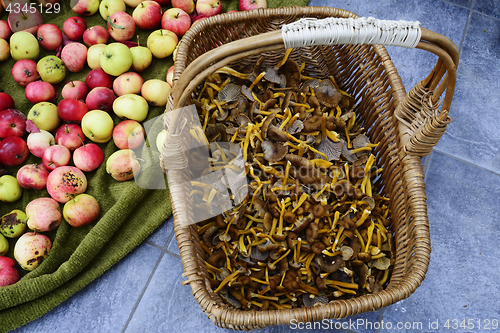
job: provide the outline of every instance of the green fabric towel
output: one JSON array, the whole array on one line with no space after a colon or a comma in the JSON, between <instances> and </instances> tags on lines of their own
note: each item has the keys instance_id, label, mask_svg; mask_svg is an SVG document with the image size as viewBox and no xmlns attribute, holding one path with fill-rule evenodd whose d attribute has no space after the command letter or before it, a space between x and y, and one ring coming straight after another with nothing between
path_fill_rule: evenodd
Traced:
<instances>
[{"instance_id":1,"label":"green fabric towel","mask_svg":"<svg viewBox=\"0 0 500 333\"><path fill-rule=\"evenodd\" d=\"M116 263L143 241L172 214L168 190L155 190L140 188L134 181L122 182L115 181L106 173L104 164L98 170L86 174L88 181L87 193L97 198L101 208L101 213L98 221L80 228L73 228L64 221L59 228L47 234L53 242L52 250L44 262L33 272L21 271L22 279L14 285L0 288L0 332L6 332L25 324L41 316L80 290ZM0 64L0 90L13 96L17 109L27 115L32 105L24 96L24 89L13 80L11 70L15 62L12 58ZM0 216L14 209L24 210L28 202L38 197L49 197L47 191L24 190L22 198L12 204L0 203ZM141 74L145 80L156 78L164 80L168 69L173 64L172 57L164 59L154 59L150 67ZM149 163L144 164L140 183L155 182L151 175L158 175L161 170L158 164L159 154L154 148L144 157ZM75 15L69 7L69 1L62 0L60 13L43 13L44 23L52 23L61 27L67 18ZM268 0L268 8L297 5L306 6L309 0ZM59 94L65 82L72 80L84 80L90 68L86 67L81 73L68 73L64 81L55 88ZM85 18L88 26L100 25L106 27L106 23L98 13ZM100 144L106 159L117 149L112 141L106 144ZM237 10L239 0L223 1L223 11ZM164 113L164 107L150 107L147 121ZM151 130L153 138L162 128L162 122L157 120ZM145 42L150 31L138 31L141 42ZM42 160L31 155L26 163L41 163ZM10 240L10 249L8 256L12 257L15 240ZM40 58L56 52L48 52L41 49ZM8 172L15 176L18 168L9 167ZM0 16L1 20L8 20L5 10ZM120 121L113 115L116 124ZM150 146L156 146L153 139ZM129 14L133 10L128 8Z\"/></svg>"}]
</instances>

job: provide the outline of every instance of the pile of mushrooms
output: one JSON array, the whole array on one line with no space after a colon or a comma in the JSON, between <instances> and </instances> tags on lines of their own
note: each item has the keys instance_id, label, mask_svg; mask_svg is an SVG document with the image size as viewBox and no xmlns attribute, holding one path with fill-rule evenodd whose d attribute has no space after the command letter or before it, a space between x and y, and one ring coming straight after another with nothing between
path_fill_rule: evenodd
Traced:
<instances>
[{"instance_id":1,"label":"pile of mushrooms","mask_svg":"<svg viewBox=\"0 0 500 333\"><path fill-rule=\"evenodd\" d=\"M340 89L332 77L318 79L301 74L306 64L301 65L289 58L290 49L276 66L264 66L264 56L246 74L225 66L206 79L195 100L200 119L201 129L208 141L212 154L206 166L198 170L202 176L224 167L226 171L247 174L241 193L247 193L237 207L199 223L197 227L210 279L210 288L230 305L245 310L285 309L315 305L381 291L387 285L394 260L394 249L390 227L388 198L378 194L373 182L383 169L377 168L372 150L378 144L370 142L354 111L355 99ZM222 193L213 184L192 181L192 195L201 199L207 209L218 202ZM238 143L237 150L224 146L224 142Z\"/></svg>"}]
</instances>

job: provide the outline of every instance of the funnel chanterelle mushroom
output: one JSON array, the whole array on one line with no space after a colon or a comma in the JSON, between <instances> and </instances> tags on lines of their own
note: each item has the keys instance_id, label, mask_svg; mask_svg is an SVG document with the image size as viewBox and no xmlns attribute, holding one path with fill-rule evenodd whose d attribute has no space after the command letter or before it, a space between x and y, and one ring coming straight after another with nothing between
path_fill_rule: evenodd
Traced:
<instances>
[{"instance_id":1,"label":"funnel chanterelle mushroom","mask_svg":"<svg viewBox=\"0 0 500 333\"><path fill-rule=\"evenodd\" d=\"M320 79L303 75L304 68L292 58L291 50L287 50L283 59L277 64L268 63L266 57L260 57L248 74L226 67L216 71L218 82L211 75L205 84L209 89L202 89L198 99L200 120L207 138L214 156L203 174L220 167L223 162L235 168L238 155L242 153L247 182L248 194L240 204L231 211L199 223L198 228L210 283L228 305L245 310L285 309L349 298L380 291L389 282L394 256L390 226L389 199L381 195L372 181L382 170L376 166L376 143L372 143L358 119L354 107L355 99L339 87L332 77ZM221 189L210 184L193 183L193 195L203 196L205 207L222 199ZM220 142L233 142L238 149L220 148L221 152L213 152L219 147L225 147Z\"/></svg>"}]
</instances>

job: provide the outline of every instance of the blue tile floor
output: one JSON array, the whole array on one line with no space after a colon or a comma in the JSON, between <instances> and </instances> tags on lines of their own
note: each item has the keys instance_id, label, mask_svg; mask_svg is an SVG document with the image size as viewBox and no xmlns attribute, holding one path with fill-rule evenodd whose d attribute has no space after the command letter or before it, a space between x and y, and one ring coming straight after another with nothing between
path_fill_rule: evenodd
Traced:
<instances>
[{"instance_id":1,"label":"blue tile floor","mask_svg":"<svg viewBox=\"0 0 500 333\"><path fill-rule=\"evenodd\" d=\"M312 0L309 5L338 7L352 11L360 15L384 19L419 20L423 26L448 36L457 44L461 52L457 89L451 112L452 122L443 138L425 162L428 209L432 247L431 261L427 275L421 286L409 298L376 312L372 312L342 320L344 332L498 332L500 282L499 257L500 221L498 212L500 192L500 113L498 109L500 103L498 78L500 74L500 3L495 0L403 0L353 1ZM14 331L18 333L45 332L226 332L212 324L191 295L191 288L181 284L182 267L173 230L172 221L168 220L152 236L115 266L75 295L42 317ZM426 76L436 60L424 51L390 48L389 51L407 89ZM307 332L314 330L299 330L292 326L270 327L259 331L272 333L300 331ZM319 329L314 332L334 331L329 329Z\"/></svg>"}]
</instances>

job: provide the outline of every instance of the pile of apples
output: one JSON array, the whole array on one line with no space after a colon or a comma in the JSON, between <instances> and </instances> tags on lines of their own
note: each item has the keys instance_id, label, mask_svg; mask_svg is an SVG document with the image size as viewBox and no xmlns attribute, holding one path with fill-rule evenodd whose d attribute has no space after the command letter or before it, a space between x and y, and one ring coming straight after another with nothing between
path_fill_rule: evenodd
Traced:
<instances>
[{"instance_id":1,"label":"pile of apples","mask_svg":"<svg viewBox=\"0 0 500 333\"><path fill-rule=\"evenodd\" d=\"M33 271L44 259L52 248L51 239L42 233L56 229L64 220L75 228L93 223L100 216L100 206L96 199L85 192L87 188L86 173L94 171L104 164L107 172L117 181L129 181L142 170L133 150L144 145L145 135L141 122L147 118L150 106L165 106L172 84L173 66L169 69L165 80L155 79L144 81L140 74L150 66L154 58L162 59L173 55L180 38L196 20L222 13L222 2L218 0L162 0L152 1L130 0L70 0L71 7L77 16L68 18L61 27L44 22L39 10L55 9L61 0L0 0L0 14L2 9L10 11L7 21L0 20L0 62L13 58L12 78L24 90L26 99L32 104L27 116L15 108L15 102L9 94L0 91L0 202L15 202L21 198L23 191L47 191L49 197L39 197L29 202L24 209L16 209L0 217L0 287L18 282L20 275L15 262L24 270ZM240 0L240 11L266 6L265 0ZM136 29L151 30L145 46L131 41L136 35ZM106 27L99 25L88 27L84 17L100 13ZM85 81L64 81L68 72L79 73L89 67ZM105 156L100 145L112 140L118 149L104 162ZM10 248L7 238L17 238L14 249L14 259L5 256ZM39 159L39 163L23 165L31 153ZM40 58L41 48L45 49L50 54ZM128 6L134 8L131 16L126 11ZM174 6L164 11L163 6Z\"/></svg>"}]
</instances>

